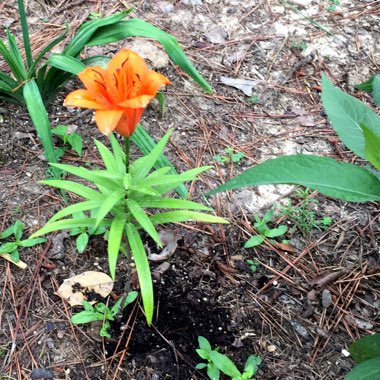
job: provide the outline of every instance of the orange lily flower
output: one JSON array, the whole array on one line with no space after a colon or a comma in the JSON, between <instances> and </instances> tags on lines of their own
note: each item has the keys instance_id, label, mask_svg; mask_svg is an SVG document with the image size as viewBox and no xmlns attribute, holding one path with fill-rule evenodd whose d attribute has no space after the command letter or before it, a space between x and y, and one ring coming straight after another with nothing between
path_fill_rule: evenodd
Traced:
<instances>
[{"instance_id":1,"label":"orange lily flower","mask_svg":"<svg viewBox=\"0 0 380 380\"><path fill-rule=\"evenodd\" d=\"M161 86L170 84L170 81L163 75L148 69L144 59L134 52L128 49L123 49L113 57L106 69L99 66L90 67L81 72L78 76L86 88L77 90L67 95L64 105L95 109L95 119L99 130L107 136L114 130L122 136L129 137L135 130L143 112L147 105L156 95Z\"/></svg>"}]
</instances>

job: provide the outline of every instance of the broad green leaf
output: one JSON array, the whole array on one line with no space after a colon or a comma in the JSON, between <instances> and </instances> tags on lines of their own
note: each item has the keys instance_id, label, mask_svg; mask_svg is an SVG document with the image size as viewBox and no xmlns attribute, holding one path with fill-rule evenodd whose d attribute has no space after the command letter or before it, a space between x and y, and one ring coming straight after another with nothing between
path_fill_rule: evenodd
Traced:
<instances>
[{"instance_id":1,"label":"broad green leaf","mask_svg":"<svg viewBox=\"0 0 380 380\"><path fill-rule=\"evenodd\" d=\"M113 317L119 313L119 311L121 311L127 306L135 301L138 295L138 291L131 291L125 296L126 295L121 296L112 308L110 312L112 317Z\"/></svg>"},{"instance_id":2,"label":"broad green leaf","mask_svg":"<svg viewBox=\"0 0 380 380\"><path fill-rule=\"evenodd\" d=\"M89 46L105 44L116 42L129 37L145 37L156 40L162 44L171 59L197 83L208 93L212 93L212 88L204 79L190 62L181 48L175 37L148 23L138 18L134 18L132 19L118 22L98 29L87 44Z\"/></svg>"},{"instance_id":3,"label":"broad green leaf","mask_svg":"<svg viewBox=\"0 0 380 380\"><path fill-rule=\"evenodd\" d=\"M344 380L375 380L380 379L380 357L376 357L369 360L363 362L358 365L351 370L349 374L344 377Z\"/></svg>"},{"instance_id":4,"label":"broad green leaf","mask_svg":"<svg viewBox=\"0 0 380 380\"><path fill-rule=\"evenodd\" d=\"M152 138L139 123L137 128L131 137L132 141L137 145L140 150L145 156L149 154L156 145ZM161 154L155 164L154 163L154 168L157 169L164 167L170 167L172 174L177 174L173 166L167 158L162 154ZM184 199L188 197L188 192L185 186L182 184L176 188L177 193Z\"/></svg>"},{"instance_id":5,"label":"broad green leaf","mask_svg":"<svg viewBox=\"0 0 380 380\"><path fill-rule=\"evenodd\" d=\"M126 192L124 189L119 189L109 194L104 200L102 204L97 213L96 223L95 227L97 228L99 224L113 208L120 201L125 198Z\"/></svg>"},{"instance_id":6,"label":"broad green leaf","mask_svg":"<svg viewBox=\"0 0 380 380\"><path fill-rule=\"evenodd\" d=\"M274 228L269 230L266 235L266 237L272 238L284 235L287 232L288 228L287 226L279 226L278 228Z\"/></svg>"},{"instance_id":7,"label":"broad green leaf","mask_svg":"<svg viewBox=\"0 0 380 380\"><path fill-rule=\"evenodd\" d=\"M127 220L123 217L116 215L112 221L112 222L108 237L108 256L109 268L112 279L115 280L116 270L116 266L122 240L124 229Z\"/></svg>"},{"instance_id":8,"label":"broad green leaf","mask_svg":"<svg viewBox=\"0 0 380 380\"><path fill-rule=\"evenodd\" d=\"M131 223L127 223L126 228L127 236L136 267L138 275L144 308L146 318L148 325L151 325L153 317L154 305L154 301L153 286L151 274L149 264L143 243L135 226Z\"/></svg>"},{"instance_id":9,"label":"broad green leaf","mask_svg":"<svg viewBox=\"0 0 380 380\"><path fill-rule=\"evenodd\" d=\"M152 209L161 208L184 209L195 210L212 211L212 209L208 207L198 203L190 201L180 199L168 198L146 198L148 199L143 199L139 201L140 206L144 208L154 208Z\"/></svg>"},{"instance_id":10,"label":"broad green leaf","mask_svg":"<svg viewBox=\"0 0 380 380\"><path fill-rule=\"evenodd\" d=\"M258 246L264 242L265 238L264 236L260 235L254 235L244 244L244 248L249 248L253 247Z\"/></svg>"},{"instance_id":11,"label":"broad green leaf","mask_svg":"<svg viewBox=\"0 0 380 380\"><path fill-rule=\"evenodd\" d=\"M15 225L14 223L14 228L13 233L16 239L16 240L20 240L22 236L24 225L20 220L16 220Z\"/></svg>"},{"instance_id":12,"label":"broad green leaf","mask_svg":"<svg viewBox=\"0 0 380 380\"><path fill-rule=\"evenodd\" d=\"M78 59L73 57L66 54L61 54L55 53L57 54L52 54L49 58L47 62L47 64L56 68L74 75L78 75L78 74L86 69L86 65L83 63Z\"/></svg>"},{"instance_id":13,"label":"broad green leaf","mask_svg":"<svg viewBox=\"0 0 380 380\"><path fill-rule=\"evenodd\" d=\"M14 233L15 225L14 223L13 225L12 225L3 231L0 235L0 239L4 239L10 236Z\"/></svg>"},{"instance_id":14,"label":"broad green leaf","mask_svg":"<svg viewBox=\"0 0 380 380\"><path fill-rule=\"evenodd\" d=\"M380 136L375 134L369 129L362 125L361 126L365 141L365 155L367 160L375 167L379 170L380 170Z\"/></svg>"},{"instance_id":15,"label":"broad green leaf","mask_svg":"<svg viewBox=\"0 0 380 380\"><path fill-rule=\"evenodd\" d=\"M344 144L356 154L362 158L365 158L365 143L361 125L365 126L375 134L380 135L380 118L373 110L357 99L345 93L331 84L325 75L322 78L322 100L325 111L339 137Z\"/></svg>"},{"instance_id":16,"label":"broad green leaf","mask_svg":"<svg viewBox=\"0 0 380 380\"><path fill-rule=\"evenodd\" d=\"M20 260L20 255L18 250L16 249L10 253L10 258L14 263L18 263Z\"/></svg>"},{"instance_id":17,"label":"broad green leaf","mask_svg":"<svg viewBox=\"0 0 380 380\"><path fill-rule=\"evenodd\" d=\"M140 225L156 243L158 246L162 247L162 244L159 236L153 224L150 219L146 214L141 206L133 199L127 199L126 202L128 208L131 213L136 220Z\"/></svg>"},{"instance_id":18,"label":"broad green leaf","mask_svg":"<svg viewBox=\"0 0 380 380\"><path fill-rule=\"evenodd\" d=\"M108 171L117 173L121 171L120 170L114 157L110 150L102 143L99 141L95 140L95 143L101 157Z\"/></svg>"},{"instance_id":19,"label":"broad green leaf","mask_svg":"<svg viewBox=\"0 0 380 380\"><path fill-rule=\"evenodd\" d=\"M80 234L79 235L76 240L76 247L78 251L78 253L83 253L86 249L88 244L89 238L88 234L85 232L84 232Z\"/></svg>"},{"instance_id":20,"label":"broad green leaf","mask_svg":"<svg viewBox=\"0 0 380 380\"><path fill-rule=\"evenodd\" d=\"M186 222L191 220L212 223L217 223L228 224L229 222L225 219L215 216L198 212L192 211L182 210L184 211L172 211L156 214L150 217L151 222L154 224L162 224L180 222Z\"/></svg>"},{"instance_id":21,"label":"broad green leaf","mask_svg":"<svg viewBox=\"0 0 380 380\"><path fill-rule=\"evenodd\" d=\"M51 127L45 107L41 97L40 92L37 85L33 79L25 83L23 87L23 93L28 112L32 120L44 148L44 152L47 160L51 163L57 162L56 153L53 145L51 131ZM55 177L59 177L60 171L53 168L53 172Z\"/></svg>"},{"instance_id":22,"label":"broad green leaf","mask_svg":"<svg viewBox=\"0 0 380 380\"><path fill-rule=\"evenodd\" d=\"M373 83L373 95L374 101L378 109L380 109L380 75L376 75L374 78Z\"/></svg>"},{"instance_id":23,"label":"broad green leaf","mask_svg":"<svg viewBox=\"0 0 380 380\"><path fill-rule=\"evenodd\" d=\"M206 351L206 353L210 353L212 350L212 348L208 340L202 336L198 336L198 340L199 346L202 350ZM204 359L206 359L205 357Z\"/></svg>"},{"instance_id":24,"label":"broad green leaf","mask_svg":"<svg viewBox=\"0 0 380 380\"><path fill-rule=\"evenodd\" d=\"M222 372L227 375L231 377L237 377L241 376L241 375L240 371L236 368L235 364L226 356L216 351L211 351L210 353L210 357L214 365Z\"/></svg>"},{"instance_id":25,"label":"broad green leaf","mask_svg":"<svg viewBox=\"0 0 380 380\"><path fill-rule=\"evenodd\" d=\"M104 317L102 313L98 313L90 310L85 310L83 311L78 313L72 316L70 320L74 324L83 324L92 322L97 321L103 321Z\"/></svg>"},{"instance_id":26,"label":"broad green leaf","mask_svg":"<svg viewBox=\"0 0 380 380\"><path fill-rule=\"evenodd\" d=\"M2 244L0 247L0 254L6 253L10 253L17 249L18 245L17 243L13 242L9 242Z\"/></svg>"},{"instance_id":27,"label":"broad green leaf","mask_svg":"<svg viewBox=\"0 0 380 380\"><path fill-rule=\"evenodd\" d=\"M79 219L67 219L61 220L46 224L46 225L34 233L29 237L30 239L52 232L60 230L70 230L74 228L82 228L86 227L89 228L94 227L96 219L92 218L83 218ZM103 220L100 224L101 227L108 227L111 225L111 221L107 220Z\"/></svg>"},{"instance_id":28,"label":"broad green leaf","mask_svg":"<svg viewBox=\"0 0 380 380\"><path fill-rule=\"evenodd\" d=\"M88 301L84 300L83 299L82 304L85 310L90 311L92 311L93 313L94 309L94 308Z\"/></svg>"},{"instance_id":29,"label":"broad green leaf","mask_svg":"<svg viewBox=\"0 0 380 380\"><path fill-rule=\"evenodd\" d=\"M59 211L48 221L49 223L57 220L69 215L73 215L79 212L88 211L93 210L97 208L100 208L103 202L103 199L99 201L87 201L76 203L65 208Z\"/></svg>"},{"instance_id":30,"label":"broad green leaf","mask_svg":"<svg viewBox=\"0 0 380 380\"><path fill-rule=\"evenodd\" d=\"M72 181L66 180L44 180L39 183L43 184L72 192L72 193L76 194L93 201L103 199L103 195L100 193L86 186Z\"/></svg>"},{"instance_id":31,"label":"broad green leaf","mask_svg":"<svg viewBox=\"0 0 380 380\"><path fill-rule=\"evenodd\" d=\"M82 148L83 142L82 138L79 134L75 133L71 133L67 136L67 140L71 146L74 151L80 156L82 155Z\"/></svg>"},{"instance_id":32,"label":"broad green leaf","mask_svg":"<svg viewBox=\"0 0 380 380\"><path fill-rule=\"evenodd\" d=\"M210 380L219 380L220 376L220 372L218 368L212 363L209 363L207 367L207 375L209 376Z\"/></svg>"},{"instance_id":33,"label":"broad green leaf","mask_svg":"<svg viewBox=\"0 0 380 380\"><path fill-rule=\"evenodd\" d=\"M203 359L207 360L209 357L209 352L205 351L207 350L200 349L196 349L196 353Z\"/></svg>"},{"instance_id":34,"label":"broad green leaf","mask_svg":"<svg viewBox=\"0 0 380 380\"><path fill-rule=\"evenodd\" d=\"M373 76L368 80L362 83L358 84L354 86L355 88L361 91L370 92L374 91L373 90L373 83L375 76L377 75Z\"/></svg>"},{"instance_id":35,"label":"broad green leaf","mask_svg":"<svg viewBox=\"0 0 380 380\"><path fill-rule=\"evenodd\" d=\"M33 239L27 239L20 242L19 245L21 247L31 247L35 245L45 243L46 241L46 239L42 238L35 238Z\"/></svg>"},{"instance_id":36,"label":"broad green leaf","mask_svg":"<svg viewBox=\"0 0 380 380\"><path fill-rule=\"evenodd\" d=\"M380 200L380 180L373 174L364 168L351 164L339 162L327 157L308 155L290 155L269 160L257 165L208 193L207 195L211 195L221 191L225 191L243 187L252 186L274 184L295 184L300 185L317 190L325 195L352 202L361 202L375 200Z\"/></svg>"},{"instance_id":37,"label":"broad green leaf","mask_svg":"<svg viewBox=\"0 0 380 380\"><path fill-rule=\"evenodd\" d=\"M199 363L194 367L199 370L199 369L203 369L207 367L207 364L205 363Z\"/></svg>"},{"instance_id":38,"label":"broad green leaf","mask_svg":"<svg viewBox=\"0 0 380 380\"><path fill-rule=\"evenodd\" d=\"M349 346L348 350L353 358L357 363L361 363L376 357L380 357L380 333L376 333L372 335L365 336L354 342Z\"/></svg>"}]
</instances>

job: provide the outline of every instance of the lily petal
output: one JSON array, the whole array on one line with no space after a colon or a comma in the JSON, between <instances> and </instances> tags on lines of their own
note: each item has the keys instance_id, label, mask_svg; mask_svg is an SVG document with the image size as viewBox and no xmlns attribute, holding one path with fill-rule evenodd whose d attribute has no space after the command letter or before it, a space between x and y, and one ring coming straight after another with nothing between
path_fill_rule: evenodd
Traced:
<instances>
[{"instance_id":1,"label":"lily petal","mask_svg":"<svg viewBox=\"0 0 380 380\"><path fill-rule=\"evenodd\" d=\"M98 109L102 110L103 109L108 109L108 106L94 98L93 93L87 90L81 89L72 92L66 96L64 103L65 106L72 107L78 107Z\"/></svg>"},{"instance_id":2,"label":"lily petal","mask_svg":"<svg viewBox=\"0 0 380 380\"><path fill-rule=\"evenodd\" d=\"M142 86L141 91L144 94L148 94L155 95L160 88L164 85L168 85L171 84L171 83L168 78L161 74L157 72L153 71L149 71Z\"/></svg>"},{"instance_id":3,"label":"lily petal","mask_svg":"<svg viewBox=\"0 0 380 380\"><path fill-rule=\"evenodd\" d=\"M95 117L96 123L100 131L104 134L108 136L117 126L119 122L123 115L124 111L122 110L96 110L95 115Z\"/></svg>"},{"instance_id":4,"label":"lily petal","mask_svg":"<svg viewBox=\"0 0 380 380\"><path fill-rule=\"evenodd\" d=\"M142 95L126 100L118 104L118 106L126 108L130 108L134 109L139 108L145 108L149 103L155 96L156 95Z\"/></svg>"},{"instance_id":5,"label":"lily petal","mask_svg":"<svg viewBox=\"0 0 380 380\"><path fill-rule=\"evenodd\" d=\"M125 110L116 128L116 132L125 137L128 137L132 135L136 128L140 120L142 114L144 110L144 108L130 108Z\"/></svg>"}]
</instances>

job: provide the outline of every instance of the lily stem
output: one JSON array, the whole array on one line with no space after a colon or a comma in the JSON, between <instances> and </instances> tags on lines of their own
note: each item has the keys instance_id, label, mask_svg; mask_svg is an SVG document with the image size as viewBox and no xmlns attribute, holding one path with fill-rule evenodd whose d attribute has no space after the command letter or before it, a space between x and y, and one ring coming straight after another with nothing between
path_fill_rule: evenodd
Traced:
<instances>
[{"instance_id":1,"label":"lily stem","mask_svg":"<svg viewBox=\"0 0 380 380\"><path fill-rule=\"evenodd\" d=\"M130 139L129 137L125 137L125 156L126 154L125 161L126 172L127 174L129 173L130 155Z\"/></svg>"}]
</instances>

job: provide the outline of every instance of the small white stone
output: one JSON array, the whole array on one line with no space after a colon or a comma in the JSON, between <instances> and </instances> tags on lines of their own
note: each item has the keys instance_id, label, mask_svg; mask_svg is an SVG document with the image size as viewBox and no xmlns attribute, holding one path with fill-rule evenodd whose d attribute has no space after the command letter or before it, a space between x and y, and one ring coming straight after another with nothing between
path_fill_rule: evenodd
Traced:
<instances>
[{"instance_id":1,"label":"small white stone","mask_svg":"<svg viewBox=\"0 0 380 380\"><path fill-rule=\"evenodd\" d=\"M278 281L274 280L276 281L273 281L273 286L277 286L278 285Z\"/></svg>"},{"instance_id":2,"label":"small white stone","mask_svg":"<svg viewBox=\"0 0 380 380\"><path fill-rule=\"evenodd\" d=\"M342 349L341 352L344 357L349 357L350 355L350 351L349 353L346 349Z\"/></svg>"}]
</instances>

